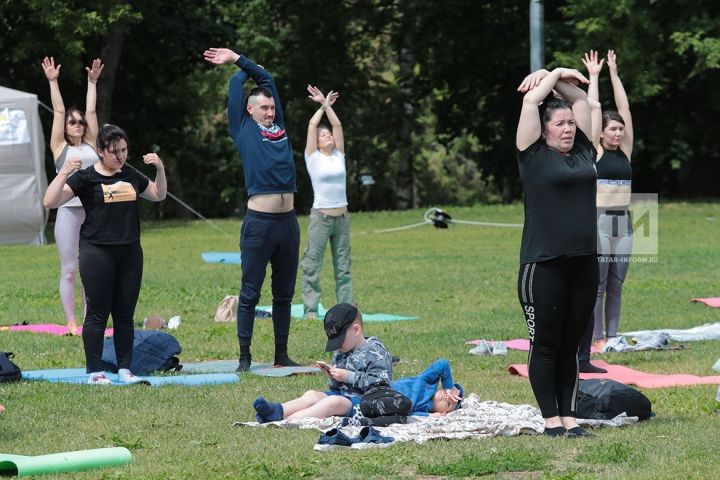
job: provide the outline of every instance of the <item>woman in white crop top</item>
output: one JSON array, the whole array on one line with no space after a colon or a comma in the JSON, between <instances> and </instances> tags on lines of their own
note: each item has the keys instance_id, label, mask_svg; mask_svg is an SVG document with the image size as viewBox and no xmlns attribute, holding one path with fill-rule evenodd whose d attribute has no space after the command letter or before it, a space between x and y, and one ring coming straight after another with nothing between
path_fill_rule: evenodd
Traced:
<instances>
[{"instance_id":1,"label":"woman in white crop top","mask_svg":"<svg viewBox=\"0 0 720 480\"><path fill-rule=\"evenodd\" d=\"M98 130L98 124L96 112L96 83L104 67L100 59L95 59L90 67L86 67L88 78L85 114L76 108L65 108L58 84L58 79L61 65L55 65L54 58L45 57L42 64L44 72L49 82L52 103L54 112L50 143L57 172L68 159L76 158L81 160L83 169L95 164L99 159L94 146ZM85 215L80 199L75 198L58 208L54 231L61 264L59 291L62 305L70 334L78 334L75 310L76 280L78 270L79 240L80 228L84 221ZM85 308L85 293L83 289L82 293L84 312Z\"/></svg>"},{"instance_id":2,"label":"woman in white crop top","mask_svg":"<svg viewBox=\"0 0 720 480\"><path fill-rule=\"evenodd\" d=\"M340 121L332 107L340 94L331 90L326 97L317 87L308 85L309 98L321 105L309 121L305 153L306 166L311 179L314 193L314 200L308 224L308 241L301 263L303 272L302 289L305 316L309 318L317 318L321 291L319 278L326 248L329 240L333 261L336 299L337 303L353 303L353 295L350 268L351 264L350 227L346 189L346 171L343 129ZM331 128L318 125L323 115L327 115Z\"/></svg>"}]
</instances>

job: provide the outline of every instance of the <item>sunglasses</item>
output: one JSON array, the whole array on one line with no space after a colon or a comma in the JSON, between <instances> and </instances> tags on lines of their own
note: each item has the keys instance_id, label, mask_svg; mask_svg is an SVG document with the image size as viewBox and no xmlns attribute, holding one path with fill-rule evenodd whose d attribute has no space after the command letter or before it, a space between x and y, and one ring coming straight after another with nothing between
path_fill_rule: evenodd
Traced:
<instances>
[{"instance_id":1,"label":"sunglasses","mask_svg":"<svg viewBox=\"0 0 720 480\"><path fill-rule=\"evenodd\" d=\"M72 118L68 120L67 123L71 126L79 125L84 126L86 123L84 119L78 119Z\"/></svg>"}]
</instances>

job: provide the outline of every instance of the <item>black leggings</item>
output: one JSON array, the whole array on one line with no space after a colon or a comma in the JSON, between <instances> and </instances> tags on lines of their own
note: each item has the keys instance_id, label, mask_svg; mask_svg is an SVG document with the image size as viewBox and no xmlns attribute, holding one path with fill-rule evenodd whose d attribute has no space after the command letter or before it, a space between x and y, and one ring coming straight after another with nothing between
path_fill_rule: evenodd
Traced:
<instances>
[{"instance_id":1,"label":"black leggings","mask_svg":"<svg viewBox=\"0 0 720 480\"><path fill-rule=\"evenodd\" d=\"M526 320L530 341L530 349L528 357L528 367L530 383L544 419L556 416L575 416L578 381L578 345L592 315L598 286L598 267L595 254L575 257L559 258L541 262L521 265L518 282L518 295Z\"/></svg>"},{"instance_id":2,"label":"black leggings","mask_svg":"<svg viewBox=\"0 0 720 480\"><path fill-rule=\"evenodd\" d=\"M104 370L102 359L104 333L108 322L109 315L112 314L114 332L113 336L117 359L118 368L129 369L132 361L134 332L133 317L140 290L143 267L143 252L139 242L123 245L97 245L80 240L79 267L86 296L87 308L82 334L86 358L86 367L88 373Z\"/></svg>"}]
</instances>

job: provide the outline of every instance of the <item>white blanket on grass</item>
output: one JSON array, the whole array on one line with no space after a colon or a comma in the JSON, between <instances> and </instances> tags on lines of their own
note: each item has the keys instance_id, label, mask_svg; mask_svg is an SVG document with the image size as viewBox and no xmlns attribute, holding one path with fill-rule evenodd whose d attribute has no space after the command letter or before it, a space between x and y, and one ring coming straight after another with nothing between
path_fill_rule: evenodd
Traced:
<instances>
[{"instance_id":1,"label":"white blanket on grass","mask_svg":"<svg viewBox=\"0 0 720 480\"><path fill-rule=\"evenodd\" d=\"M414 442L421 444L433 439L449 439L480 438L496 436L514 436L522 434L541 434L544 429L544 422L539 410L529 405L515 405L490 401L481 402L474 392L463 403L463 407L442 417L410 417L408 424L394 424L387 427L374 427L385 436L390 436L401 442ZM342 417L331 417L326 419L309 418L294 420L286 420L261 424L254 422L234 422L235 426L250 426L313 429L326 431L339 425ZM611 420L577 420L582 426L612 426L617 427L636 423L639 419L622 414ZM361 427L348 426L342 428L343 432L352 437L357 435Z\"/></svg>"},{"instance_id":2,"label":"white blanket on grass","mask_svg":"<svg viewBox=\"0 0 720 480\"><path fill-rule=\"evenodd\" d=\"M680 342L712 340L720 340L720 322L715 323L710 323L688 329L671 329L643 330L619 333L622 335L633 337L639 341L644 338L653 336L659 333L665 333L669 336L671 340Z\"/></svg>"}]
</instances>

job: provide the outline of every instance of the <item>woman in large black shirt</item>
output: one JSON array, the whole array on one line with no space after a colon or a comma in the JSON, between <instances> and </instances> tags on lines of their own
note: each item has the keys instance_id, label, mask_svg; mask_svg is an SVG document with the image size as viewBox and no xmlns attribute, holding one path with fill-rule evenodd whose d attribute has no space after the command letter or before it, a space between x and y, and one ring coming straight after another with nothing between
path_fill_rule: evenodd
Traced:
<instances>
[{"instance_id":1,"label":"woman in large black shirt","mask_svg":"<svg viewBox=\"0 0 720 480\"><path fill-rule=\"evenodd\" d=\"M584 436L590 434L578 426L575 417L578 380L578 345L592 314L597 289L596 230L595 196L596 192L595 149L588 136L591 132L590 108L586 93L575 85L589 81L576 70L559 68L550 72L542 70L528 76L517 90L525 93L516 136L519 171L525 194L525 217L520 256L518 295L526 320L531 346L528 358L529 379L545 422L545 434L552 436ZM553 88L562 98L552 97Z\"/></svg>"},{"instance_id":2,"label":"woman in large black shirt","mask_svg":"<svg viewBox=\"0 0 720 480\"><path fill-rule=\"evenodd\" d=\"M128 138L123 130L113 125L103 125L97 136L97 151L101 161L82 170L80 158L69 158L48 187L44 200L45 208L56 208L75 196L81 199L86 216L80 232L79 264L87 301L87 309L82 335L86 358L86 366L90 384L109 384L110 380L104 375L102 359L103 338L109 315L113 316L114 340L119 370L118 380L123 383L137 383L142 381L128 370L132 360L134 332L133 317L140 290L143 266L143 254L140 242L139 196L153 202L165 199L167 188L164 166L160 158L154 153L143 155L144 163L156 166L156 181L151 181L126 163L128 156Z\"/></svg>"}]
</instances>

